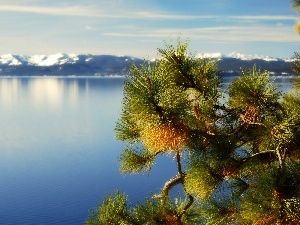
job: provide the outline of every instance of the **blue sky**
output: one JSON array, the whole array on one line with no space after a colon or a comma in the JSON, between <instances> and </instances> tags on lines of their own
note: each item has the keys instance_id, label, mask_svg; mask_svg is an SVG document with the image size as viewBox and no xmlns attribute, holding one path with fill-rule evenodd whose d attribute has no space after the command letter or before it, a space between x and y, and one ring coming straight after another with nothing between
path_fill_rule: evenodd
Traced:
<instances>
[{"instance_id":1,"label":"blue sky","mask_svg":"<svg viewBox=\"0 0 300 225\"><path fill-rule=\"evenodd\" d=\"M147 59L157 56L157 48L163 48L166 42L176 42L177 38L190 40L190 51L198 53L207 53L219 52L226 54L233 52L248 54L268 55L274 57L292 57L295 51L299 51L300 36L295 33L294 26L300 15L291 9L291 0L141 0L8 0L0 0L0 26L1 30L0 41L1 45L0 55L9 53L26 55L63 53L128 55Z\"/></svg>"}]
</instances>

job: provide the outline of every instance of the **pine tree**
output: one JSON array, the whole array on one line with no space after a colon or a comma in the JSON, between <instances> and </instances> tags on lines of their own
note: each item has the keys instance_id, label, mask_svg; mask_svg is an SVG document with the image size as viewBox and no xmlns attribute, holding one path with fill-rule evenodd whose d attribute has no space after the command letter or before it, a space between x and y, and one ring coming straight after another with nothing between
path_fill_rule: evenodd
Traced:
<instances>
[{"instance_id":1,"label":"pine tree","mask_svg":"<svg viewBox=\"0 0 300 225\"><path fill-rule=\"evenodd\" d=\"M292 0L292 6L295 10L299 12L300 10L300 0ZM295 28L299 35L300 33L300 22L298 22L295 27Z\"/></svg>"},{"instance_id":2,"label":"pine tree","mask_svg":"<svg viewBox=\"0 0 300 225\"><path fill-rule=\"evenodd\" d=\"M142 65L132 65L124 87L123 109L116 127L117 138L128 143L120 157L120 172L125 173L137 173L149 171L158 157L165 154L175 156L177 167L176 175L165 183L160 192L136 206L128 206L126 194L118 192L106 197L98 209L91 214L86 224L126 224L130 225L141 224L289 224L300 224L300 95L296 88L292 93L284 94L280 92L266 71L261 71L255 67L241 70L241 75L230 84L226 90L222 87L216 60L201 59L187 52L188 43L179 41L176 47L167 44L165 49L159 49L160 58L154 62L146 62ZM185 195L185 199L171 199L168 192L177 185L182 185Z\"/></svg>"}]
</instances>

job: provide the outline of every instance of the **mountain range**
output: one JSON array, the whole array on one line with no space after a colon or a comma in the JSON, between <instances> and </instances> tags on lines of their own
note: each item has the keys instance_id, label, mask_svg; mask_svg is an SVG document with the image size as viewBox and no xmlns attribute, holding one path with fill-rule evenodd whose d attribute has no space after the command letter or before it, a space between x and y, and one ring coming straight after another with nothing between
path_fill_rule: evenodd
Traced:
<instances>
[{"instance_id":1,"label":"mountain range","mask_svg":"<svg viewBox=\"0 0 300 225\"><path fill-rule=\"evenodd\" d=\"M128 56L102 55L92 55L88 54L84 55L70 54L64 54L60 53L53 55L39 55L29 56L8 54L0 56L0 76L32 76L47 75L64 76L68 75L83 76L102 76L123 75L127 74L130 63L141 64L146 60ZM220 53L205 53L197 54L196 57L201 58L213 58L218 60L218 66L222 73L225 74L239 73L241 68L251 68L254 64L262 70L267 70L275 74L288 75L293 75L292 68L294 62L294 58L276 58L267 56L247 55L234 52L227 55L223 55Z\"/></svg>"}]
</instances>

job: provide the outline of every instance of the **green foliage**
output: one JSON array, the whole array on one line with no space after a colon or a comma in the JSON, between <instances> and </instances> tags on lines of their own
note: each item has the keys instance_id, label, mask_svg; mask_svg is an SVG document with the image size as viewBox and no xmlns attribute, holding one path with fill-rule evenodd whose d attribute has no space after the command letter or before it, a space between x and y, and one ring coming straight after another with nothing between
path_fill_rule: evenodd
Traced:
<instances>
[{"instance_id":1,"label":"green foliage","mask_svg":"<svg viewBox=\"0 0 300 225\"><path fill-rule=\"evenodd\" d=\"M299 10L300 6L300 0L292 0L292 5L294 9Z\"/></svg>"},{"instance_id":2,"label":"green foliage","mask_svg":"<svg viewBox=\"0 0 300 225\"><path fill-rule=\"evenodd\" d=\"M269 115L273 113L277 109L278 105L278 99L280 96L280 92L277 91L278 86L277 88L270 80L268 71L260 72L255 66L251 69L247 69L242 72L241 76L230 84L228 89L229 99L228 103L229 107L233 109L238 110L238 113L244 113L246 117L246 115L252 116L254 118L249 118L252 122L260 120L264 117Z\"/></svg>"},{"instance_id":3,"label":"green foliage","mask_svg":"<svg viewBox=\"0 0 300 225\"><path fill-rule=\"evenodd\" d=\"M280 206L276 200L276 194L274 188L276 184L276 167L272 166L271 168L264 166L257 165L256 168L251 167L255 172L254 174L251 170L251 181L248 182L249 187L243 200L241 203L241 216L243 220L248 222L255 221L265 220L271 216L275 218L277 214L278 216L278 211L277 211ZM264 173L257 173L258 171L264 169Z\"/></svg>"},{"instance_id":4,"label":"green foliage","mask_svg":"<svg viewBox=\"0 0 300 225\"><path fill-rule=\"evenodd\" d=\"M219 73L216 61L197 58L187 52L188 43L179 41L177 46L167 45L165 49L159 49L160 59L155 62L146 62L142 65L132 65L124 87L123 109L116 127L117 138L129 143L120 156L120 171L124 173L137 173L149 171L159 155L166 154L174 156L177 167L173 177L166 182L159 193L141 204L128 207L126 197L119 193L108 197L90 217L87 224L209 224L300 224L300 113L300 96L297 89L288 94L282 94L269 76L268 71L260 71L255 67L242 70L240 75L225 90L221 89ZM185 199L170 199L169 193L176 185L182 185ZM229 96L224 100L221 96ZM296 68L300 65L297 60Z\"/></svg>"},{"instance_id":5,"label":"green foliage","mask_svg":"<svg viewBox=\"0 0 300 225\"><path fill-rule=\"evenodd\" d=\"M131 65L128 79L125 83L124 91L123 108L120 120L116 126L117 138L131 142L141 143L145 145L146 149L154 154L158 154L162 152L170 152L182 149L189 145L189 132L191 127L201 127L204 129L211 120L214 115L214 108L219 96L218 88L220 83L216 67L216 63L211 61L198 59L187 55L186 51L187 47L187 43L179 43L176 49L171 46L167 46L165 50L159 49L161 59L152 64L146 63L140 66Z\"/></svg>"},{"instance_id":6,"label":"green foliage","mask_svg":"<svg viewBox=\"0 0 300 225\"><path fill-rule=\"evenodd\" d=\"M91 211L88 219L85 224L88 225L156 225L167 224L174 225L178 224L183 225L196 224L199 218L194 215L190 208L189 213L183 214L180 212L184 209L185 201L180 199L181 198L176 198L174 202L166 201L162 205L162 202L148 199L142 204L137 204L135 207L129 208L127 204L127 197L124 193L116 192L105 198L103 202L97 210Z\"/></svg>"},{"instance_id":7,"label":"green foliage","mask_svg":"<svg viewBox=\"0 0 300 225\"><path fill-rule=\"evenodd\" d=\"M110 225L108 224L115 225L129 225L133 224L132 220L127 204L127 197L123 194L119 192L116 192L116 193L106 197L103 201L99 208L94 211L91 211L88 220L86 221L86 225Z\"/></svg>"},{"instance_id":8,"label":"green foliage","mask_svg":"<svg viewBox=\"0 0 300 225\"><path fill-rule=\"evenodd\" d=\"M299 179L298 175L300 171L299 164L294 161L287 161L285 170L279 173L277 164L272 164L267 167L258 165L257 168L251 168L254 170L264 171L264 173L251 172L256 175L254 175L249 183L249 187L246 192L241 205L242 210L240 216L242 220L248 223L252 221L258 221L265 222L262 224L294 224L286 221L288 221L292 218L299 223L300 219L299 208Z\"/></svg>"},{"instance_id":9,"label":"green foliage","mask_svg":"<svg viewBox=\"0 0 300 225\"><path fill-rule=\"evenodd\" d=\"M145 171L149 171L155 159L155 155L151 154L145 150L143 148L142 150L138 152L138 151L127 148L123 151L123 152L120 158L120 171L123 173L138 173L144 170Z\"/></svg>"},{"instance_id":10,"label":"green foliage","mask_svg":"<svg viewBox=\"0 0 300 225\"><path fill-rule=\"evenodd\" d=\"M197 219L191 212L192 210L188 213L183 216L181 215L181 211L185 205L185 201L178 198L173 202L168 201L163 204L159 202L151 200L147 200L142 204L137 206L133 211L133 216L136 218L137 224L151 224L155 225L162 224L175 224L173 225L180 224L193 224Z\"/></svg>"},{"instance_id":11,"label":"green foliage","mask_svg":"<svg viewBox=\"0 0 300 225\"><path fill-rule=\"evenodd\" d=\"M292 0L292 5L293 9L299 13L300 9L300 1L298 0ZM297 33L300 34L300 25L299 20L296 24L295 28ZM297 52L295 56L299 59L299 54ZM297 60L298 62L295 64L299 64L299 61L300 60ZM298 74L299 74L299 71L295 72ZM299 68L298 66L297 65L295 66Z\"/></svg>"},{"instance_id":12,"label":"green foliage","mask_svg":"<svg viewBox=\"0 0 300 225\"><path fill-rule=\"evenodd\" d=\"M295 83L295 86L298 92L299 92L300 88L300 77L299 79L300 71L300 55L299 53L295 53L295 59L296 59L293 67L292 68L292 69L298 76ZM299 34L300 32L300 24L299 26Z\"/></svg>"},{"instance_id":13,"label":"green foliage","mask_svg":"<svg viewBox=\"0 0 300 225\"><path fill-rule=\"evenodd\" d=\"M197 164L192 166L189 171L186 172L185 183L185 187L187 192L196 196L201 199L205 199L209 197L212 193L220 181L217 177L213 175L211 170L210 167L201 161Z\"/></svg>"}]
</instances>

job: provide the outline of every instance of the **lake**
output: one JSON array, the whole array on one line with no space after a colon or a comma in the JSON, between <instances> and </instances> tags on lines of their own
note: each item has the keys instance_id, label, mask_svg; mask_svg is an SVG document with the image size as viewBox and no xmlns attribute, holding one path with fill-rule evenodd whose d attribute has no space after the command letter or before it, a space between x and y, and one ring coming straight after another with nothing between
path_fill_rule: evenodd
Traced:
<instances>
[{"instance_id":1,"label":"lake","mask_svg":"<svg viewBox=\"0 0 300 225\"><path fill-rule=\"evenodd\" d=\"M104 196L118 189L125 192L129 197L129 202L134 203L141 201L147 196L159 192L165 181L176 175L176 166L173 157L159 157L150 174L129 175L119 174L118 157L126 144L115 140L114 127L121 111L122 93L124 78L82 77L0 77L0 154L0 224L10 225L24 224L73 224L84 224L90 209L96 208ZM283 91L290 87L289 78L282 78L276 81L281 82ZM229 83L230 78L224 80Z\"/></svg>"}]
</instances>

